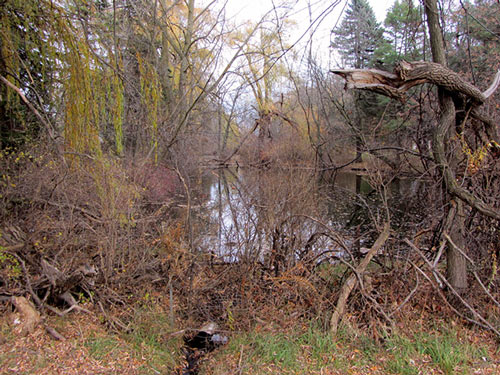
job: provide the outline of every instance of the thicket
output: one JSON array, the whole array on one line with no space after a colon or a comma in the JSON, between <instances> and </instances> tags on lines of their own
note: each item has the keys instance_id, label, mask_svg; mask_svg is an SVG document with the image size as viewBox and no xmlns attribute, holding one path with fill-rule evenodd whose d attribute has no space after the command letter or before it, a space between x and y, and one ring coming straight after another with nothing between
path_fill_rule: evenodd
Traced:
<instances>
[{"instance_id":1,"label":"thicket","mask_svg":"<svg viewBox=\"0 0 500 375\"><path fill-rule=\"evenodd\" d=\"M336 303L344 298L353 324L372 329L374 337L393 329L407 310L418 309L434 314L457 315L499 335L498 277L499 236L498 93L492 95L478 110L469 96L455 95L456 121L445 133L445 162L437 160L435 130L442 122L441 93L431 83L409 89L406 102L395 102L371 93L355 93L341 89L344 81L316 65L312 51L306 59L307 76L285 65L283 57L289 50L282 28L291 9L280 6L255 25L235 30L217 9L195 7L195 1L30 1L6 0L0 10L0 125L0 292L3 299L27 294L42 313L64 314L94 305L114 329L130 331L137 306L159 304L174 323L190 324L215 319L229 330L247 329L262 320L285 321L290 318L318 320L325 329L334 310L342 316L346 307ZM385 37L366 1L352 1L345 25L357 24L360 15L370 15L370 23L335 31L343 60L357 68L392 69L400 59L430 59L429 32L424 23L425 9L410 2L396 2L387 16ZM488 1L462 5L456 13L440 11L449 67L484 92L493 78L498 55L497 2ZM236 174L217 172L219 221L199 210L208 200L202 187L205 167L245 167ZM334 183L337 174L347 168L362 170L373 191L364 196L360 177L351 194ZM421 185L410 208L390 193L391 184L405 177ZM443 254L453 248L465 272L465 281L456 292ZM490 216L448 189L446 171L451 169L457 185L492 210ZM355 213L340 225L334 206L351 205ZM205 240L216 227L218 248ZM369 35L379 38L376 46L360 40ZM232 225L223 222L222 210L231 217ZM383 247L374 247L377 238L386 240ZM460 244L451 233L459 228Z\"/></svg>"}]
</instances>

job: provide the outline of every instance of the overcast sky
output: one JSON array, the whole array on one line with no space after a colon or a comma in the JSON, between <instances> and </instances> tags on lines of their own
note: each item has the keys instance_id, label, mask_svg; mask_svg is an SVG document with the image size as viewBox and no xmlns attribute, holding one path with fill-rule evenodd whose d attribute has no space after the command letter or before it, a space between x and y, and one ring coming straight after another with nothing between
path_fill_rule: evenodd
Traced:
<instances>
[{"instance_id":1,"label":"overcast sky","mask_svg":"<svg viewBox=\"0 0 500 375\"><path fill-rule=\"evenodd\" d=\"M347 4L349 0L291 0L288 2L294 4L293 9L289 13L289 17L296 22L296 26L294 30L290 30L290 38L289 42L293 43L305 33L304 42L309 36L309 32L310 20L322 20L320 24L316 23L314 26L314 43L315 49L322 57L323 63L327 63L330 67L336 64L329 50L331 29L341 22L340 21ZM227 0L226 11L229 18L237 24L243 24L248 20L258 21L266 13L273 9L273 4L279 4L282 0ZM368 0L372 7L379 22L383 23L388 8L393 4L394 0ZM312 13L313 14L309 15L308 4L309 2ZM220 5L224 4L224 1L220 0Z\"/></svg>"},{"instance_id":2,"label":"overcast sky","mask_svg":"<svg viewBox=\"0 0 500 375\"><path fill-rule=\"evenodd\" d=\"M237 18L244 19L256 19L263 14L272 8L273 0L228 0L227 7L231 16L237 15ZM387 9L393 4L394 0L368 0L372 7L376 15L379 22L383 22ZM309 0L309 1L314 9L325 9L329 5L335 2L335 0ZM294 8L298 12L303 9L306 15L307 0L299 0ZM338 14L344 7L348 0L339 0L334 13L338 15ZM281 1L278 0L273 2L278 3Z\"/></svg>"}]
</instances>

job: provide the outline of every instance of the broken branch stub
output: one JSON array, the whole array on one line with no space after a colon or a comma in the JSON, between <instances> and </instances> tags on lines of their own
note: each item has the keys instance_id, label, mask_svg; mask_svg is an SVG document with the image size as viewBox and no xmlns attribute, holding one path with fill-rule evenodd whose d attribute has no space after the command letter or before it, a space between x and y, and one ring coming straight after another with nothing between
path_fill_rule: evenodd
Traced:
<instances>
[{"instance_id":1,"label":"broken branch stub","mask_svg":"<svg viewBox=\"0 0 500 375\"><path fill-rule=\"evenodd\" d=\"M346 81L346 89L361 89L373 91L381 94L401 101L405 101L405 94L410 88L420 84L431 83L443 88L448 91L465 95L477 104L482 104L500 85L500 71L496 76L489 88L483 94L478 88L464 80L460 75L440 64L422 61L412 62L404 61L400 61L396 66L393 73L383 71L375 69L362 69L332 70L329 72L342 76Z\"/></svg>"},{"instance_id":2,"label":"broken branch stub","mask_svg":"<svg viewBox=\"0 0 500 375\"><path fill-rule=\"evenodd\" d=\"M24 297L19 297L13 296L11 300L17 311L20 317L14 319L14 323L16 326L15 331L17 335L25 336L33 332L37 326L41 323L41 318L40 314L30 302Z\"/></svg>"}]
</instances>

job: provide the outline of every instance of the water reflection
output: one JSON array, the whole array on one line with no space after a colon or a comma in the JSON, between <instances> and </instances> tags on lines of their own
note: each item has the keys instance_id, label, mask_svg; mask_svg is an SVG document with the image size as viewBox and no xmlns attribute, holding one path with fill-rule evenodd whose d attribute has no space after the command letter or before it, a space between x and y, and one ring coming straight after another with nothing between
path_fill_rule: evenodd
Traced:
<instances>
[{"instance_id":1,"label":"water reflection","mask_svg":"<svg viewBox=\"0 0 500 375\"><path fill-rule=\"evenodd\" d=\"M199 247L210 253L220 262L257 261L276 274L295 265L300 260L317 262L335 255L344 255L359 252L362 247L370 246L371 238L376 236L373 223L383 221L386 212L382 204L381 189L369 178L350 173L339 173L322 180L311 171L283 170L238 170L222 169L213 172L207 182L208 198L203 205L198 218L202 221ZM391 222L394 228L402 228L406 222L402 218L411 208L411 202L419 199L420 183L408 180L396 180L388 184L385 194L391 208Z\"/></svg>"}]
</instances>

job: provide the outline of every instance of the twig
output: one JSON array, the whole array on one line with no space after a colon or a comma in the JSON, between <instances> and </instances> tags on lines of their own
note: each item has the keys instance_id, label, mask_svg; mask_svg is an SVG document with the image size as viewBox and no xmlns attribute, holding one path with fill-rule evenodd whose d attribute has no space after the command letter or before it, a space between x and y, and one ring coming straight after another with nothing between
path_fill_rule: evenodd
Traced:
<instances>
[{"instance_id":1,"label":"twig","mask_svg":"<svg viewBox=\"0 0 500 375\"><path fill-rule=\"evenodd\" d=\"M488 296L494 303L496 306L500 308L500 304L490 292L486 286L483 283L477 274L475 270L471 270L475 278L480 285L481 287ZM475 264L471 258L465 254L465 252L456 245L452 240L447 233L443 233L443 234L446 239L450 244L452 246L459 252L463 255L465 259L471 263L472 267L476 268L475 267Z\"/></svg>"},{"instance_id":2,"label":"twig","mask_svg":"<svg viewBox=\"0 0 500 375\"><path fill-rule=\"evenodd\" d=\"M238 365L238 374L241 375L242 371L243 371L242 362L244 346L242 344L241 346L239 358Z\"/></svg>"},{"instance_id":3,"label":"twig","mask_svg":"<svg viewBox=\"0 0 500 375\"><path fill-rule=\"evenodd\" d=\"M8 246L3 246L1 247L2 251L6 251L8 252L18 250L24 247L25 245L25 243L19 243L14 245Z\"/></svg>"},{"instance_id":4,"label":"twig","mask_svg":"<svg viewBox=\"0 0 500 375\"><path fill-rule=\"evenodd\" d=\"M500 332L487 320L481 315L466 301L464 299L453 287L448 281L430 262L420 250L419 248L415 246L412 242L407 239L403 240L414 250L415 250L426 263L431 270L431 271L435 273L439 276L443 283L445 283L448 288L467 309L479 320L493 332L500 338Z\"/></svg>"},{"instance_id":5,"label":"twig","mask_svg":"<svg viewBox=\"0 0 500 375\"><path fill-rule=\"evenodd\" d=\"M345 310L346 304L350 294L354 288L358 277L357 274L362 274L375 254L378 252L388 239L390 231L390 227L388 223L386 223L384 229L377 239L375 243L360 263L356 269L356 272L350 275L342 287L337 303L336 307L332 315L330 322L330 331L332 336L336 336L339 322L343 315Z\"/></svg>"},{"instance_id":6,"label":"twig","mask_svg":"<svg viewBox=\"0 0 500 375\"><path fill-rule=\"evenodd\" d=\"M48 334L57 340L62 341L66 340L66 338L55 330L55 329L49 326L44 324L44 327Z\"/></svg>"},{"instance_id":7,"label":"twig","mask_svg":"<svg viewBox=\"0 0 500 375\"><path fill-rule=\"evenodd\" d=\"M31 283L28 272L26 268L24 260L19 256L15 253L9 253L12 255L18 260L20 264L24 274L26 282L26 288L32 297L34 301L39 308L43 308L43 304L37 294L33 291Z\"/></svg>"},{"instance_id":8,"label":"twig","mask_svg":"<svg viewBox=\"0 0 500 375\"><path fill-rule=\"evenodd\" d=\"M424 276L424 277L431 285L437 292L442 299L445 304L458 316L476 325L485 329L490 329L485 325L473 319L466 316L459 312L456 308L451 305L442 291L423 270L410 260L407 261L418 271L418 272Z\"/></svg>"},{"instance_id":9,"label":"twig","mask_svg":"<svg viewBox=\"0 0 500 375\"><path fill-rule=\"evenodd\" d=\"M418 273L415 267L414 266L416 281L415 286L412 290L407 296L401 304L388 315L390 317L392 316L402 309L406 303L408 303L413 296L415 294L419 287L419 280ZM411 262L410 265L411 263L413 267L413 265Z\"/></svg>"},{"instance_id":10,"label":"twig","mask_svg":"<svg viewBox=\"0 0 500 375\"><path fill-rule=\"evenodd\" d=\"M440 247L436 256L433 263L433 267L435 268L439 262L446 244L447 243L443 242ZM435 276L436 281L441 289L443 289L443 285L442 283L434 272L433 273L434 278Z\"/></svg>"}]
</instances>

